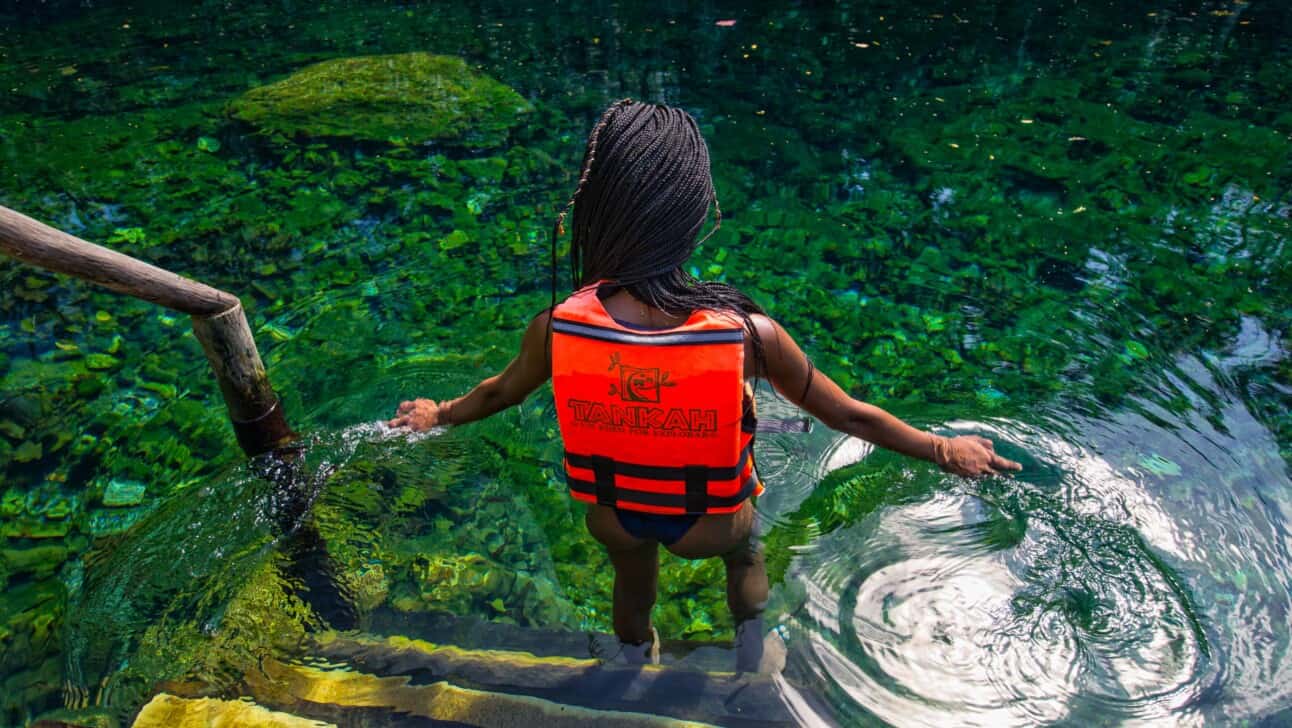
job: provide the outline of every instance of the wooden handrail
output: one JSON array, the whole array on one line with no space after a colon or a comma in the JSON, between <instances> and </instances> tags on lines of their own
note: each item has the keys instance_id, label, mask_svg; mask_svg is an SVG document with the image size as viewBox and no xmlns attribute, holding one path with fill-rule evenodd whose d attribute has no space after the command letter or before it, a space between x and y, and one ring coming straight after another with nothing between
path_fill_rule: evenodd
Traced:
<instances>
[{"instance_id":1,"label":"wooden handrail","mask_svg":"<svg viewBox=\"0 0 1292 728\"><path fill-rule=\"evenodd\" d=\"M231 294L76 237L0 205L0 251L27 264L71 276L191 315L195 332L216 377L240 446L251 456L281 447L297 437L285 421L279 400L272 389L239 299Z\"/></svg>"},{"instance_id":2,"label":"wooden handrail","mask_svg":"<svg viewBox=\"0 0 1292 728\"><path fill-rule=\"evenodd\" d=\"M87 242L10 209L0 206L0 250L24 263L76 277L116 291L192 315L213 315L225 312L238 304L238 299L233 295L101 246Z\"/></svg>"}]
</instances>

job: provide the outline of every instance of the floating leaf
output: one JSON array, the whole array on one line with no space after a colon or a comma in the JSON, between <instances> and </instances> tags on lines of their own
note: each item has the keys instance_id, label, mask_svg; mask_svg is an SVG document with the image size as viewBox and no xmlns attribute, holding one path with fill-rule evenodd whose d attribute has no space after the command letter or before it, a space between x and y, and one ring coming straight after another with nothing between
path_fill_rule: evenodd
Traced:
<instances>
[{"instance_id":1,"label":"floating leaf","mask_svg":"<svg viewBox=\"0 0 1292 728\"><path fill-rule=\"evenodd\" d=\"M217 151L221 148L221 143L216 138L204 136L198 139L197 144L197 148L204 152L213 153Z\"/></svg>"},{"instance_id":2,"label":"floating leaf","mask_svg":"<svg viewBox=\"0 0 1292 728\"><path fill-rule=\"evenodd\" d=\"M1233 573L1232 582L1237 590L1242 591L1246 591L1248 583L1248 576L1243 570L1238 570Z\"/></svg>"}]
</instances>

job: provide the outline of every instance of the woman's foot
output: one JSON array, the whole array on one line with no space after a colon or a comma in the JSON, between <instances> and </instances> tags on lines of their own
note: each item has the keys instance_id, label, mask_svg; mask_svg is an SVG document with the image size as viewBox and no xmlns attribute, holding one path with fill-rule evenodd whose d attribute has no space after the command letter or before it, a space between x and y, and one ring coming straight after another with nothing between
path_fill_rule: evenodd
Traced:
<instances>
[{"instance_id":1,"label":"woman's foot","mask_svg":"<svg viewBox=\"0 0 1292 728\"><path fill-rule=\"evenodd\" d=\"M734 646L736 654L736 672L771 674L780 673L784 668L786 657L786 648L780 633L774 629L765 634L763 620L760 616L743 621L737 626Z\"/></svg>"},{"instance_id":2,"label":"woman's foot","mask_svg":"<svg viewBox=\"0 0 1292 728\"><path fill-rule=\"evenodd\" d=\"M659 638L657 630L652 626L651 630L652 638L649 642L638 645L634 645L620 642L620 655L625 663L631 665L660 664L660 657Z\"/></svg>"},{"instance_id":3,"label":"woman's foot","mask_svg":"<svg viewBox=\"0 0 1292 728\"><path fill-rule=\"evenodd\" d=\"M610 635L596 635L591 638L590 653L604 664L627 665L635 665L660 664L659 635L652 625L651 630L651 640L638 644L633 644L620 641Z\"/></svg>"}]
</instances>

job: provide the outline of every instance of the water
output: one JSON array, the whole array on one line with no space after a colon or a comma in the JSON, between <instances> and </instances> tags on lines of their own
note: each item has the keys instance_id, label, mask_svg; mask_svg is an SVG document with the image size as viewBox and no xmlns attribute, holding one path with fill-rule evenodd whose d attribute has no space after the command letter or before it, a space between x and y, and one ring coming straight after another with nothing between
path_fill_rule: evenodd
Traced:
<instances>
[{"instance_id":1,"label":"water","mask_svg":"<svg viewBox=\"0 0 1292 728\"><path fill-rule=\"evenodd\" d=\"M308 447L289 465L243 464L185 318L28 269L0 262L0 528L0 723L18 725L53 707L100 706L127 717L158 689L239 694L247 668L267 655L309 662L311 634L327 627L424 637L447 615L543 635L554 655L566 634L609 628L609 567L556 478L559 450L549 392L489 422L407 441L374 424L405 397L451 397L506 362L530 316L547 304L547 234L574 181L583 136L605 104L623 95L684 105L698 117L712 150L724 224L694 260L695 272L742 286L791 331L821 369L854 393L926 428L989 435L1026 469L1015 478L965 481L829 432L760 435L757 458L770 492L758 503L774 590L770 613L790 646L782 687L803 720L854 725L1281 724L1292 704L1289 616L1292 426L1289 366L1292 99L1288 15L1278 2L1148 4L702 4L412 4L56 3L0 8L0 203L242 295L273 380ZM506 134L411 144L395 135L299 137L233 117L238 97L317 61L413 50L455 55L517 91L533 109L488 117ZM655 621L666 639L730 639L718 565L666 559ZM761 393L765 416L794 416L783 400Z\"/></svg>"}]
</instances>

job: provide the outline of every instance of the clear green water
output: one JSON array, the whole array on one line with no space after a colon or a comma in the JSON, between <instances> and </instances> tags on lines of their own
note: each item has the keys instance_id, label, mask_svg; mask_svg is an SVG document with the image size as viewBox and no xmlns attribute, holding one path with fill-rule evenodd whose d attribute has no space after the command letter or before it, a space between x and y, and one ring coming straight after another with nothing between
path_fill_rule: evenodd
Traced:
<instances>
[{"instance_id":1,"label":"clear green water","mask_svg":"<svg viewBox=\"0 0 1292 728\"><path fill-rule=\"evenodd\" d=\"M1017 479L967 482L823 433L763 436L757 453L770 493L760 502L777 615L790 642L786 679L827 722L849 724L1218 724L1285 720L1292 698L1289 629L1292 503L1291 250L1292 24L1281 2L762 5L758 4L413 4L51 3L0 10L0 204L242 295L273 378L311 449L289 480L242 462L184 317L0 261L0 583L0 723L18 725L50 707L100 703L126 717L162 684L201 683L236 695L240 673L265 652L296 656L308 629L355 624L369 632L416 635L442 613L549 630L608 630L609 568L556 479L557 439L547 392L493 421L408 442L372 425L404 397L454 395L507 360L527 319L547 303L546 232L572 186L584 134L605 104L624 95L684 105L699 118L712 149L725 224L694 260L697 272L742 286L798 337L820 367L855 393L925 427L990 434L1027 467ZM418 143L268 133L230 115L230 102L317 60L410 51L459 55L533 104L500 141ZM729 639L718 565L666 560L655 621L666 638Z\"/></svg>"}]
</instances>

